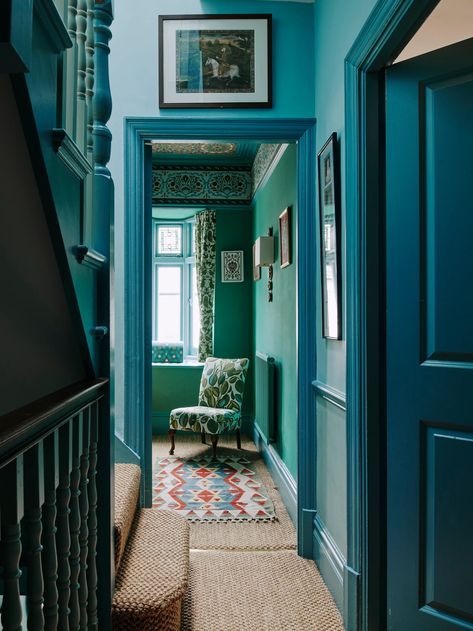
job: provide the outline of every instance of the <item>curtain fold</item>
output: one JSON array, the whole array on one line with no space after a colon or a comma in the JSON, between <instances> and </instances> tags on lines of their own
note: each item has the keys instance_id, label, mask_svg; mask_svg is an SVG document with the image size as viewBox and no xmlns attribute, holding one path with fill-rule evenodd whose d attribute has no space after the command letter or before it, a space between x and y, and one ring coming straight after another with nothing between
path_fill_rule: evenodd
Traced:
<instances>
[{"instance_id":1,"label":"curtain fold","mask_svg":"<svg viewBox=\"0 0 473 631\"><path fill-rule=\"evenodd\" d=\"M213 355L214 303L216 267L216 211L206 210L196 214L195 239L196 273L200 315L200 336L198 352L198 361L205 361L208 357Z\"/></svg>"}]
</instances>

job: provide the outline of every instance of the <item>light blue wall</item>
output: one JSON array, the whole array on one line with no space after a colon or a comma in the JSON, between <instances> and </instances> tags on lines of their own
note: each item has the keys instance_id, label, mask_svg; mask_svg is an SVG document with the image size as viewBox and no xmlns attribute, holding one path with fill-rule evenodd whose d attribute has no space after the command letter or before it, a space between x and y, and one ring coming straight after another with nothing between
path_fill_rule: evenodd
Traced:
<instances>
[{"instance_id":1,"label":"light blue wall","mask_svg":"<svg viewBox=\"0 0 473 631\"><path fill-rule=\"evenodd\" d=\"M340 140L342 197L342 296L343 339L339 341L329 341L322 338L320 300L317 305L317 380L345 394L346 362L346 319L345 314L346 296L345 231L345 119L344 60L355 39L375 4L375 0L316 0L314 7L315 83L315 114L317 121L317 150L321 148L332 132L336 132ZM346 414L339 408L318 396L317 407L317 506L318 516L335 542L343 558L347 556L346 465ZM317 296L321 297L320 268L317 272ZM336 602L341 602L343 598L343 589L339 584ZM325 576L330 586L334 584L331 576Z\"/></svg>"},{"instance_id":2,"label":"light blue wall","mask_svg":"<svg viewBox=\"0 0 473 631\"><path fill-rule=\"evenodd\" d=\"M116 424L118 433L123 423L123 369L124 359L123 336L123 295L124 193L123 186L124 154L123 139L124 117L131 116L203 117L256 118L312 117L314 113L314 74L310 70L313 57L313 4L286 2L270 2L254 0L167 0L140 0L138 4L127 0L116 0L114 4L115 19L112 26L113 38L111 42L110 77L113 102L113 110L109 125L113 135L112 152L110 167L116 186L115 225L115 285L116 393ZM158 14L184 14L229 13L272 13L273 19L273 108L265 110L242 109L202 110L158 110Z\"/></svg>"}]
</instances>

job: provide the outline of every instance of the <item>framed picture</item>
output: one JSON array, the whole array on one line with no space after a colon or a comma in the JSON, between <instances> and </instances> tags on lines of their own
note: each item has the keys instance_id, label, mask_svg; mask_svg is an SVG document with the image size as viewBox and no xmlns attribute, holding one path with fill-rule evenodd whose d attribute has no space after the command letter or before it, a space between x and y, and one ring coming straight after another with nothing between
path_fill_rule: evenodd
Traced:
<instances>
[{"instance_id":1,"label":"framed picture","mask_svg":"<svg viewBox=\"0 0 473 631\"><path fill-rule=\"evenodd\" d=\"M227 283L244 282L244 251L222 251L221 255L222 275L221 279L223 283Z\"/></svg>"},{"instance_id":2,"label":"framed picture","mask_svg":"<svg viewBox=\"0 0 473 631\"><path fill-rule=\"evenodd\" d=\"M341 326L340 253L340 180L339 159L337 135L333 133L318 154L319 211L320 223L320 233L322 304L322 321L323 337L330 339L341 339Z\"/></svg>"},{"instance_id":3,"label":"framed picture","mask_svg":"<svg viewBox=\"0 0 473 631\"><path fill-rule=\"evenodd\" d=\"M288 267L291 263L291 210L289 206L279 215L279 234L280 256L280 267L283 268Z\"/></svg>"},{"instance_id":4,"label":"framed picture","mask_svg":"<svg viewBox=\"0 0 473 631\"><path fill-rule=\"evenodd\" d=\"M271 15L265 14L248 15L201 15L159 16L159 108L252 108L272 107L272 88Z\"/></svg>"},{"instance_id":5,"label":"framed picture","mask_svg":"<svg viewBox=\"0 0 473 631\"><path fill-rule=\"evenodd\" d=\"M261 268L255 264L255 250L256 246L254 244L253 247L253 281L257 281L261 279Z\"/></svg>"}]
</instances>

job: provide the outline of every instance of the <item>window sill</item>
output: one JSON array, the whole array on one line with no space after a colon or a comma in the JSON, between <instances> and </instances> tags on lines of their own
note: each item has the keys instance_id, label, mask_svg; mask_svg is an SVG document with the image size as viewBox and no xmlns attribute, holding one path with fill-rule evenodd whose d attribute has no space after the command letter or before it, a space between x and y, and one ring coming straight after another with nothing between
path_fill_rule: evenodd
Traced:
<instances>
[{"instance_id":1,"label":"window sill","mask_svg":"<svg viewBox=\"0 0 473 631\"><path fill-rule=\"evenodd\" d=\"M158 367L181 368L201 368L205 365L203 362L199 362L194 359L185 359L182 363L159 362L153 362L152 365Z\"/></svg>"}]
</instances>

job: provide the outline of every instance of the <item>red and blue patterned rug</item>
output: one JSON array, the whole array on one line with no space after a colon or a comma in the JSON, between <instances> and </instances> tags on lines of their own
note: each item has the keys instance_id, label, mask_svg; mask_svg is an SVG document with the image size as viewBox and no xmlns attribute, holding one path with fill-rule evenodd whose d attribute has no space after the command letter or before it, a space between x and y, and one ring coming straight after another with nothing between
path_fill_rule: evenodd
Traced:
<instances>
[{"instance_id":1,"label":"red and blue patterned rug","mask_svg":"<svg viewBox=\"0 0 473 631\"><path fill-rule=\"evenodd\" d=\"M184 458L169 456L158 461L154 476L156 482L153 492L153 507L177 512L190 521L233 522L256 521L275 521L276 517L273 503L249 460L243 457L239 458L218 457Z\"/></svg>"}]
</instances>

